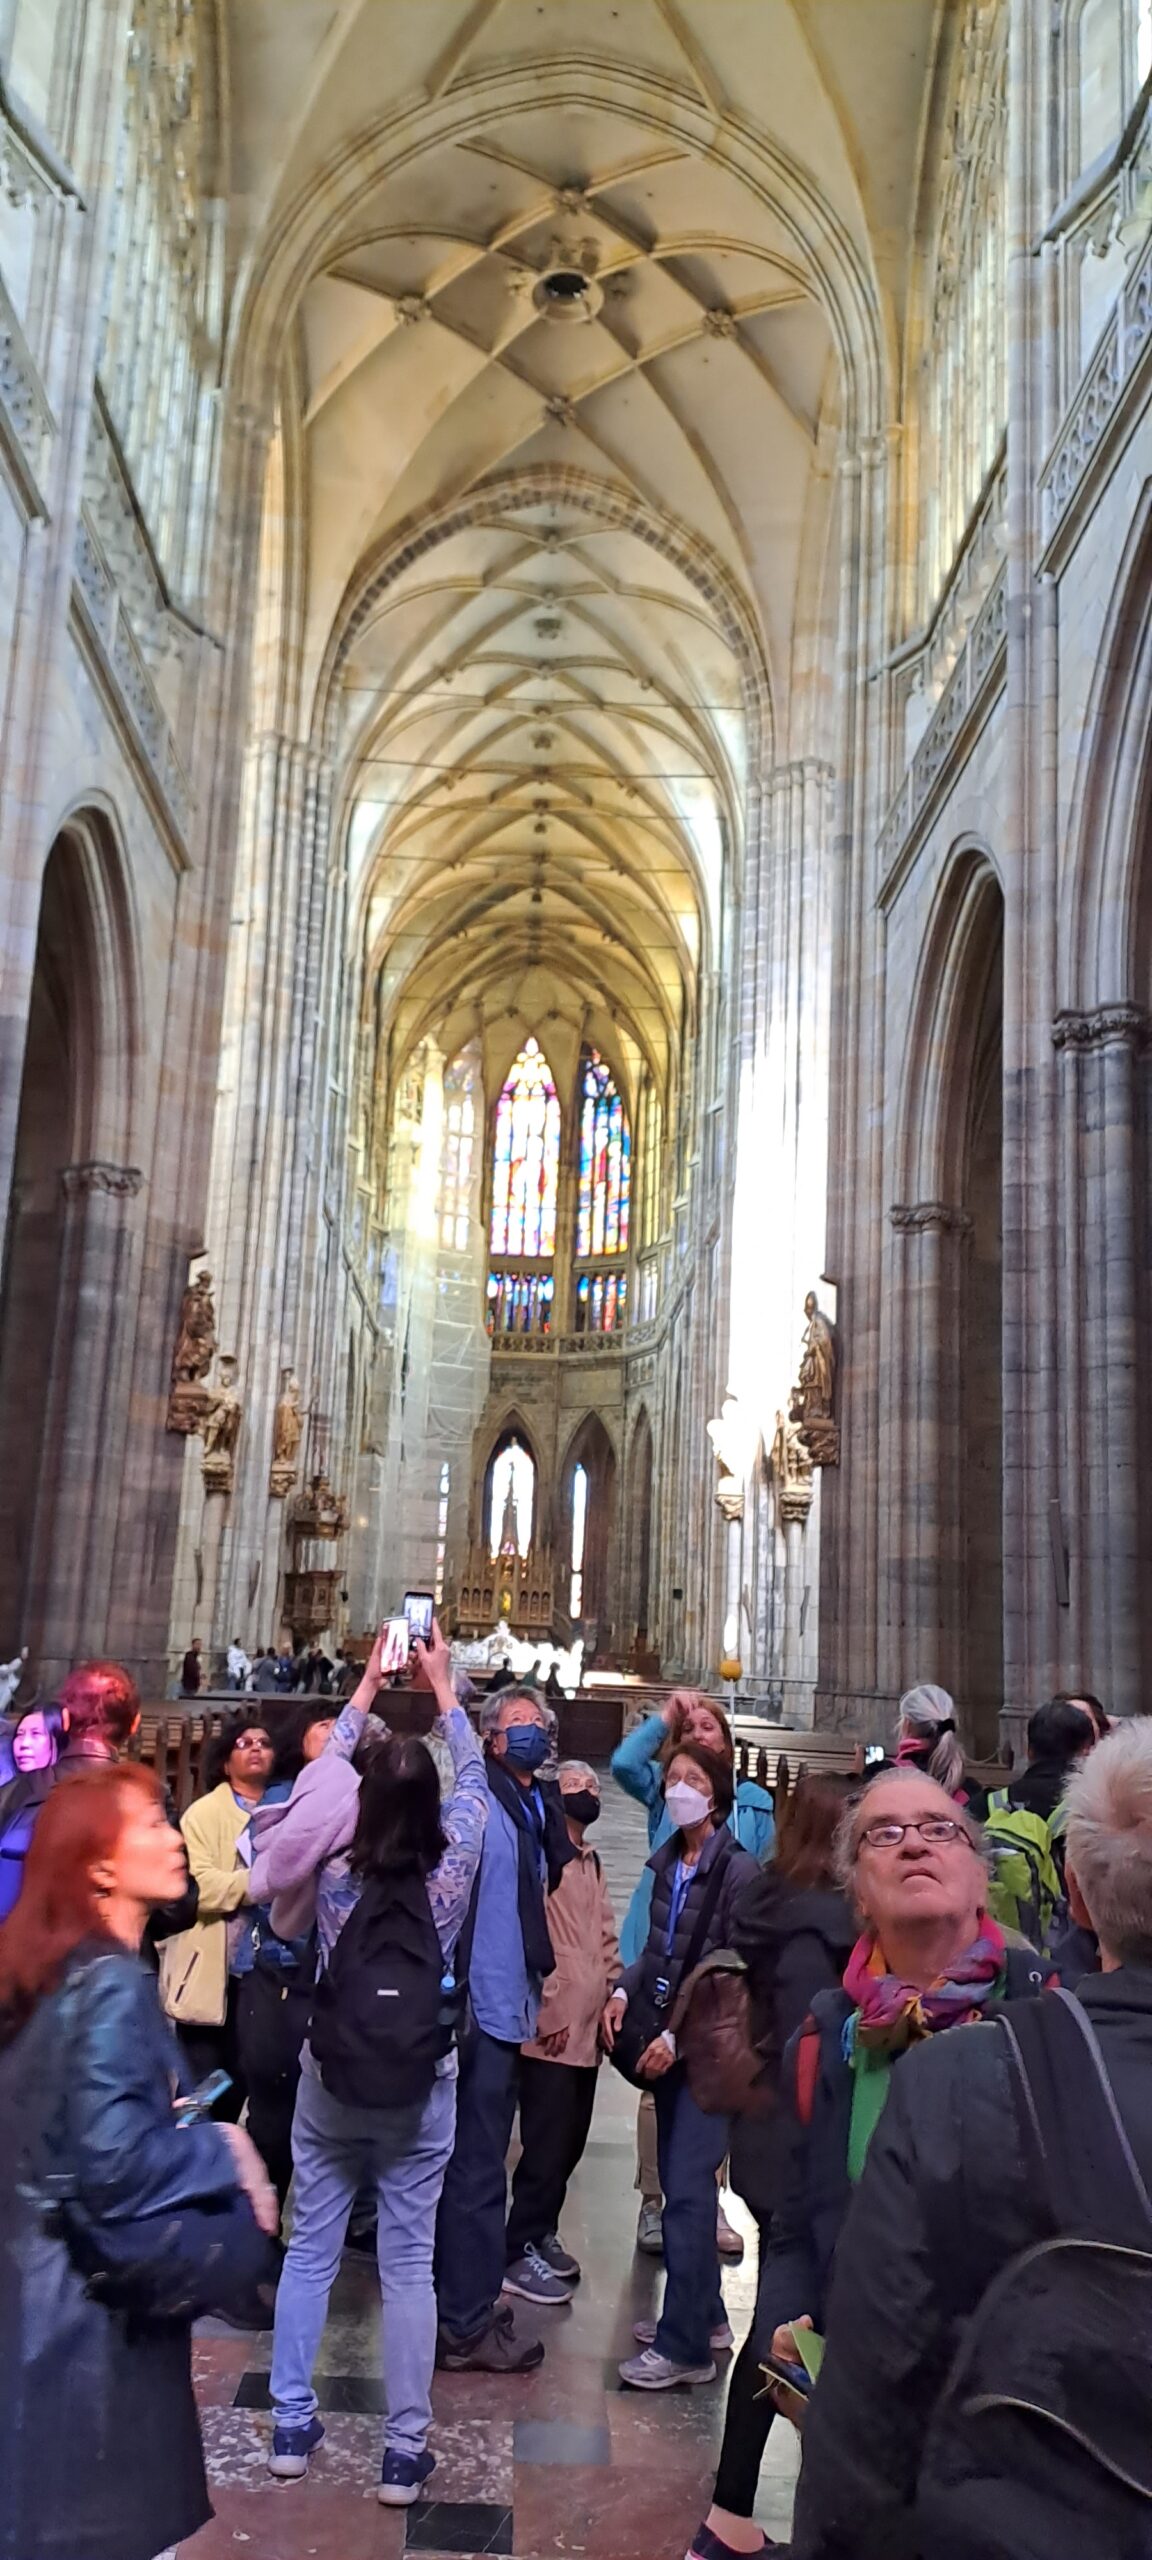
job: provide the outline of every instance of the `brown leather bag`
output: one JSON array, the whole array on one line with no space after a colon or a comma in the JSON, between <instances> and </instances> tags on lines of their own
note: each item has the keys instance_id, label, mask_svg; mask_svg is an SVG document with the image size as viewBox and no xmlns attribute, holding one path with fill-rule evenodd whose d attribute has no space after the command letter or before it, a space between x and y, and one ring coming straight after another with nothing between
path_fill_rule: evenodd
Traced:
<instances>
[{"instance_id":1,"label":"brown leather bag","mask_svg":"<svg viewBox=\"0 0 1152 2560\"><path fill-rule=\"evenodd\" d=\"M770 2064L753 2039L747 1969L740 1956L720 1949L704 1959L681 1984L670 2020L693 2099L703 2112L765 2119L775 2111L778 2094Z\"/></svg>"}]
</instances>

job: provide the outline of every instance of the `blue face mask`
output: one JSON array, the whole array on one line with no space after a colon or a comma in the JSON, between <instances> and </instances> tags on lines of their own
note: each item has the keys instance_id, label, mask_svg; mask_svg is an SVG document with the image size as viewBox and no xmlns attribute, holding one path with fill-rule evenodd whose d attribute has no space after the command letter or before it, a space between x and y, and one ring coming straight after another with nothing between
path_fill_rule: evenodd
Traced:
<instances>
[{"instance_id":1,"label":"blue face mask","mask_svg":"<svg viewBox=\"0 0 1152 2560\"><path fill-rule=\"evenodd\" d=\"M531 1773L539 1769L551 1754L551 1738L538 1724L517 1724L505 1730L506 1761L517 1770Z\"/></svg>"}]
</instances>

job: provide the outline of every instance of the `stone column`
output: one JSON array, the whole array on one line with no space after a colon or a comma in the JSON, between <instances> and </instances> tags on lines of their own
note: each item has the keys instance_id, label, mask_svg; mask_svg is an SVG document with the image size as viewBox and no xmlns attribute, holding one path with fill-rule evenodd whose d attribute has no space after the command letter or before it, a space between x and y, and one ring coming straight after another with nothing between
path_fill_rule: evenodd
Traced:
<instances>
[{"instance_id":1,"label":"stone column","mask_svg":"<svg viewBox=\"0 0 1152 2560\"><path fill-rule=\"evenodd\" d=\"M106 1644L128 1420L128 1381L140 1285L143 1175L139 1169L96 1160L66 1167L60 1176L64 1210L56 1325L45 1431L46 1447L33 1540L33 1563L29 1592L29 1623L38 1630L38 1674L47 1693L82 1652Z\"/></svg>"},{"instance_id":2,"label":"stone column","mask_svg":"<svg viewBox=\"0 0 1152 2560\"><path fill-rule=\"evenodd\" d=\"M1147 1411L1140 1298L1146 1258L1140 1211L1143 1187L1136 1153L1143 1112L1139 1072L1152 1027L1142 1006L1116 1002L1088 1012L1061 1011L1052 1030L1063 1083L1066 1188L1062 1218L1066 1256L1060 1328L1067 1359L1065 1390L1069 1426L1062 1505L1051 1523L1060 1631L1060 1675L1065 1681L1087 1680L1119 1714L1143 1710L1152 1626L1142 1514L1142 1424ZM1061 1543L1069 1545L1067 1583L1060 1589Z\"/></svg>"},{"instance_id":3,"label":"stone column","mask_svg":"<svg viewBox=\"0 0 1152 2560\"><path fill-rule=\"evenodd\" d=\"M972 1218L963 1206L936 1200L892 1206L888 1215L896 1241L891 1257L890 1353L885 1366L886 1427L890 1438L890 1494L885 1617L879 1659L879 1688L894 1699L914 1679L937 1679L963 1693L964 1507L961 1442L961 1332L963 1308L963 1260L972 1231Z\"/></svg>"}]
</instances>

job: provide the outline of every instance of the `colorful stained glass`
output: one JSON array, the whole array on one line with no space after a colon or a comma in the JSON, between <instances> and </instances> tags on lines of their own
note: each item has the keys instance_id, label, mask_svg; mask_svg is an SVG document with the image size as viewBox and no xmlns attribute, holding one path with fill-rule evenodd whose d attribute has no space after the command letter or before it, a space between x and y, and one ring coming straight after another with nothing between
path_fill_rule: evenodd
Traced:
<instances>
[{"instance_id":1,"label":"colorful stained glass","mask_svg":"<svg viewBox=\"0 0 1152 2560\"><path fill-rule=\"evenodd\" d=\"M611 1333L622 1328L625 1318L627 1284L626 1275L603 1271L580 1276L577 1283L576 1300L576 1332Z\"/></svg>"},{"instance_id":2,"label":"colorful stained glass","mask_svg":"<svg viewBox=\"0 0 1152 2560\"><path fill-rule=\"evenodd\" d=\"M576 1248L578 1257L627 1251L628 1242L630 1187L630 1135L623 1105L607 1065L595 1050L588 1050L582 1059L579 1181Z\"/></svg>"},{"instance_id":3,"label":"colorful stained glass","mask_svg":"<svg viewBox=\"0 0 1152 2560\"><path fill-rule=\"evenodd\" d=\"M552 1275L490 1271L487 1287L487 1330L494 1336L513 1334L546 1334L551 1330L554 1284Z\"/></svg>"},{"instance_id":4,"label":"colorful stained glass","mask_svg":"<svg viewBox=\"0 0 1152 2560\"><path fill-rule=\"evenodd\" d=\"M530 1037L516 1060L503 1089L497 1108L490 1248L497 1255L551 1257L555 1252L560 1133L560 1106L549 1064L534 1038Z\"/></svg>"}]
</instances>

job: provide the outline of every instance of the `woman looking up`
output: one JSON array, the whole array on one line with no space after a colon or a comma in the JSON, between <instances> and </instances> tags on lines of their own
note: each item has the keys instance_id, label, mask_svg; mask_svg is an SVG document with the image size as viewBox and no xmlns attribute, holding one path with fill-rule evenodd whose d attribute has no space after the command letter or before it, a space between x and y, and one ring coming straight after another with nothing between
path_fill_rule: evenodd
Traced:
<instances>
[{"instance_id":1,"label":"woman looking up","mask_svg":"<svg viewBox=\"0 0 1152 2560\"><path fill-rule=\"evenodd\" d=\"M726 1823L733 1799L729 1762L694 1742L684 1742L668 1754L664 1802L673 1828L652 1859L651 1911L646 1945L605 2008L601 2032L609 2052L631 2002L653 2031L638 2064L639 2075L653 2085L667 2276L663 2310L655 2326L642 2322L636 2332L642 2351L619 2366L622 2380L638 2388L654 2390L715 2380L714 2348L732 2344L719 2285L715 2178L728 2147L729 2117L704 2114L692 2096L672 2031L661 2022L671 2012L690 1954L694 1965L729 1942L732 1910L739 1892L756 1877L755 1861L733 1841Z\"/></svg>"},{"instance_id":2,"label":"woman looking up","mask_svg":"<svg viewBox=\"0 0 1152 2560\"><path fill-rule=\"evenodd\" d=\"M671 1692L663 1708L638 1724L621 1740L610 1765L616 1782L647 1810L649 1854L665 1844L674 1827L666 1809L663 1780L668 1751L682 1742L694 1742L723 1759L734 1772L735 1751L731 1729L723 1710L697 1690ZM641 2197L636 2246L648 2255L662 2253L661 2200L651 2099L642 2097L638 2114L636 2184ZM759 1862L771 1856L774 1839L774 1816L771 1795L753 1779L735 1781L727 1823L733 1838ZM626 1966L636 1961L646 1944L652 1888L651 1863L643 1867L620 1933L620 1954ZM723 2255L740 2258L744 2244L717 2206L717 2243Z\"/></svg>"}]
</instances>

